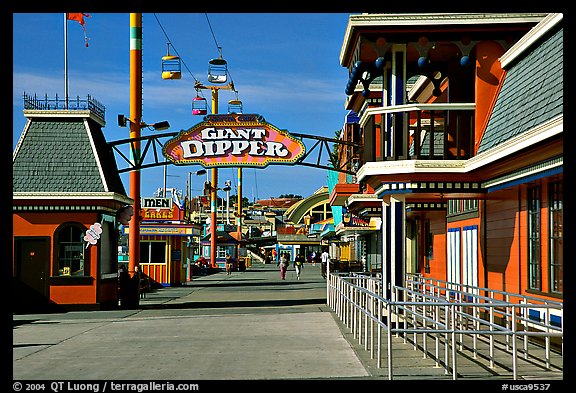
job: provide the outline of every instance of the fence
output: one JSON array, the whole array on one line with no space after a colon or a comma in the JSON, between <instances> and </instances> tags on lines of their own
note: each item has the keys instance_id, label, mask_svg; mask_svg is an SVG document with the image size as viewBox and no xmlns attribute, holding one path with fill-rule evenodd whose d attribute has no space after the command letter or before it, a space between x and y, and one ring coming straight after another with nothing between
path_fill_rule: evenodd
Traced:
<instances>
[{"instance_id":1,"label":"fence","mask_svg":"<svg viewBox=\"0 0 576 393\"><path fill-rule=\"evenodd\" d=\"M89 95L88 95L86 99L80 99L79 95L75 99L66 97L65 98L59 97L56 93L55 98L48 98L47 94L43 97L38 97L35 93L34 96L24 93L23 97L24 103L24 109L39 110L88 110L92 113L100 118L100 119L105 120L105 106Z\"/></svg>"},{"instance_id":2,"label":"fence","mask_svg":"<svg viewBox=\"0 0 576 393\"><path fill-rule=\"evenodd\" d=\"M383 331L386 336L388 378L393 380L393 369L394 355L392 337L403 337L406 344L410 337L415 349L420 347L426 357L429 353L435 359L436 367L444 367L446 375L452 372L452 379L458 379L458 351L463 351L464 337L472 339L472 352L475 360L479 354L479 342L487 343L490 368L494 367L495 351L503 339L505 345L504 351L510 358L513 379L518 379L518 361L523 354L524 360L530 357L529 340L539 340L545 343L545 358L532 357L546 369L550 369L551 339L557 339L562 357L563 318L556 320L550 315L561 316L563 307L561 302L543 301L537 298L476 287L466 286L410 275L406 277L406 287L392 287L392 299L386 299L383 295L381 277L354 273L344 274L331 273L328 282L328 304L364 347L373 357L376 349L377 368L382 368ZM428 351L429 337L434 342L434 350ZM535 312L539 313L544 318L534 318ZM521 339L523 346L519 350L518 343Z\"/></svg>"}]
</instances>

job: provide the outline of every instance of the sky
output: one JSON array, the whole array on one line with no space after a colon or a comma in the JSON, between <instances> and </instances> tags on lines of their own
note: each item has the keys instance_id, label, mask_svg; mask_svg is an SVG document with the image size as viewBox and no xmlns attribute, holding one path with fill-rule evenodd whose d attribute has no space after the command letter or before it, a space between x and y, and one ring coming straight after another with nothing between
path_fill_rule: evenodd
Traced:
<instances>
[{"instance_id":1,"label":"sky","mask_svg":"<svg viewBox=\"0 0 576 393\"><path fill-rule=\"evenodd\" d=\"M202 117L191 114L191 99L196 95L194 80L207 84L208 61L219 56L219 46L243 106L243 113L256 113L278 128L292 132L333 138L336 131L342 129L347 111L344 107L348 71L338 63L349 14L341 13L143 13L142 39L142 120L149 124L167 120L171 127L164 132L175 132L188 129L202 121ZM130 47L129 43L130 19L128 13L90 13L85 22L88 48L81 25L75 21L67 21L69 97L85 98L90 95L106 107L104 134L108 142L129 138L129 128L120 128L117 123L117 114L130 115ZM14 13L13 18L13 151L26 123L23 113L23 94L63 98L65 89L64 54L64 13ZM327 171L300 165L271 165L265 168L244 168L242 172L242 194L251 201L289 194L309 196L322 186L327 186ZM163 187L180 189L185 194L189 175L203 168L198 165L177 166L170 165L144 169L141 173L141 197L153 196L156 190ZM161 58L166 54L168 41L183 60L181 80L162 80L161 75ZM219 188L228 180L232 182L231 194L237 194L237 168L222 168L217 171ZM227 112L228 101L237 98L232 91L219 90L219 113ZM192 175L192 195L201 193L205 177ZM129 194L129 175L127 171L120 175ZM120 170L127 166L118 155L116 160ZM141 135L149 135L155 132L144 128ZM210 104L210 91L204 91L204 95ZM308 149L312 144L310 140L305 140Z\"/></svg>"}]
</instances>

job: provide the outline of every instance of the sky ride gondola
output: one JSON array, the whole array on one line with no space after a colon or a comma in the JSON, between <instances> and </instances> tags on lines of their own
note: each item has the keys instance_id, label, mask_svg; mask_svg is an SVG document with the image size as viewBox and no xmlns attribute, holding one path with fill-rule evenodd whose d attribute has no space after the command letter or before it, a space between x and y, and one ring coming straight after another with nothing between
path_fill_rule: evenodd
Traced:
<instances>
[{"instance_id":1,"label":"sky ride gondola","mask_svg":"<svg viewBox=\"0 0 576 393\"><path fill-rule=\"evenodd\" d=\"M228 78L227 62L222 58L221 49L222 48L218 48L220 52L220 57L216 58L209 61L208 72L208 81L212 83L217 83L219 84L226 83Z\"/></svg>"},{"instance_id":2,"label":"sky ride gondola","mask_svg":"<svg viewBox=\"0 0 576 393\"><path fill-rule=\"evenodd\" d=\"M162 78L166 80L172 80L181 79L181 61L179 57L174 55L171 55L169 50L170 44L169 42L167 45L168 46L167 55L162 57Z\"/></svg>"},{"instance_id":3,"label":"sky ride gondola","mask_svg":"<svg viewBox=\"0 0 576 393\"><path fill-rule=\"evenodd\" d=\"M195 115L206 115L207 113L207 102L205 98L201 97L200 97L197 92L197 96L192 99L192 114Z\"/></svg>"},{"instance_id":4,"label":"sky ride gondola","mask_svg":"<svg viewBox=\"0 0 576 393\"><path fill-rule=\"evenodd\" d=\"M243 109L243 106L242 101L238 99L238 95L236 91L236 99L230 100L228 103L228 113L242 113Z\"/></svg>"}]
</instances>

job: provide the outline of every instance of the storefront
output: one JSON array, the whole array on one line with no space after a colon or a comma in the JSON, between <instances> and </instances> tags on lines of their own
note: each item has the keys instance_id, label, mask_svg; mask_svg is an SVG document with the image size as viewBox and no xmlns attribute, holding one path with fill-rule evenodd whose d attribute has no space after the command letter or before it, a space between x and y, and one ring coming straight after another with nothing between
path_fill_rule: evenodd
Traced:
<instances>
[{"instance_id":1,"label":"storefront","mask_svg":"<svg viewBox=\"0 0 576 393\"><path fill-rule=\"evenodd\" d=\"M184 223L184 209L175 198L152 198L142 198L142 219L140 229L140 259L139 263L140 271L152 286L175 286L180 285L190 280L192 275L191 266L196 258L201 230L199 225ZM123 235L129 235L129 227L123 227Z\"/></svg>"},{"instance_id":2,"label":"storefront","mask_svg":"<svg viewBox=\"0 0 576 393\"><path fill-rule=\"evenodd\" d=\"M217 230L216 233L217 239L216 260L213 264L211 260L211 233L206 234L201 240L200 243L202 251L202 256L208 260L210 267L225 270L225 264L226 256L229 255L236 261L234 268L238 268L238 240L232 235L236 235L236 232L228 232L221 230ZM245 255L240 255L240 257L245 257Z\"/></svg>"}]
</instances>

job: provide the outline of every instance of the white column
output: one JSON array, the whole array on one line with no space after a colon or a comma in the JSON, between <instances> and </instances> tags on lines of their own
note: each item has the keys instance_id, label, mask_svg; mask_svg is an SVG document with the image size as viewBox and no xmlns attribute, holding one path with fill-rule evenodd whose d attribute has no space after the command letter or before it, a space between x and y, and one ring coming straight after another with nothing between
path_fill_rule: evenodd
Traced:
<instances>
[{"instance_id":1,"label":"white column","mask_svg":"<svg viewBox=\"0 0 576 393\"><path fill-rule=\"evenodd\" d=\"M403 195L395 195L390 197L391 211L390 217L391 223L391 248L390 252L391 264L390 281L392 286L397 285L403 285L403 281L405 257L404 253L405 245L405 199ZM396 275L399 274L402 278L402 282L397 282ZM393 301L395 301L395 295L393 290L391 296Z\"/></svg>"},{"instance_id":2,"label":"white column","mask_svg":"<svg viewBox=\"0 0 576 393\"><path fill-rule=\"evenodd\" d=\"M382 281L383 297L387 298L386 294L390 286L388 267L389 260L386 258L388 246L388 232L389 218L388 209L387 209L390 204L389 197L385 197L382 201L382 223L381 227L382 245Z\"/></svg>"}]
</instances>

